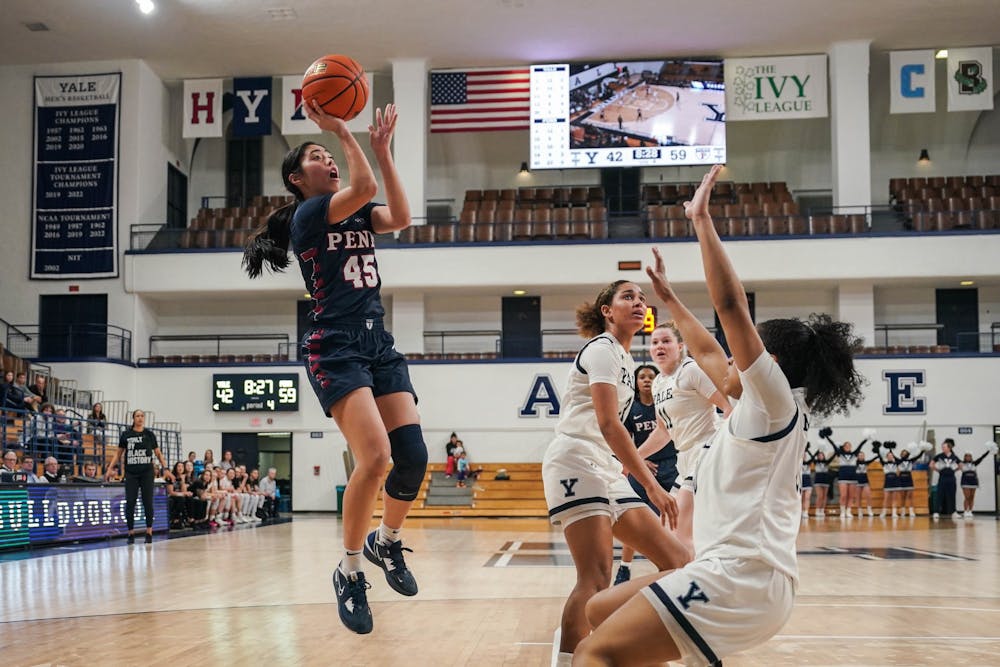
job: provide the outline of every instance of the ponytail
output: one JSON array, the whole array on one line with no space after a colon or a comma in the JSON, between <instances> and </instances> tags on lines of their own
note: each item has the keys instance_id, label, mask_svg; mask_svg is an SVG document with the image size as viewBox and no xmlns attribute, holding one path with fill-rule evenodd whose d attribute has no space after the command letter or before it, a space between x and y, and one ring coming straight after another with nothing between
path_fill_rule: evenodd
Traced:
<instances>
[{"instance_id":1,"label":"ponytail","mask_svg":"<svg viewBox=\"0 0 1000 667\"><path fill-rule=\"evenodd\" d=\"M298 205L298 200L277 209L268 217L266 222L252 231L245 245L242 266L250 278L256 278L262 275L265 264L270 272L281 272L290 265L288 254L290 242L290 226L292 217Z\"/></svg>"},{"instance_id":2,"label":"ponytail","mask_svg":"<svg viewBox=\"0 0 1000 667\"><path fill-rule=\"evenodd\" d=\"M252 231L245 245L242 266L250 278L258 278L266 266L270 272L280 272L289 266L288 252L290 244L290 225L297 207L304 199L302 192L290 179L291 175L301 172L301 161L310 146L319 145L314 142L304 142L286 153L283 159L281 170L284 187L296 197L293 202L272 212L265 223Z\"/></svg>"},{"instance_id":3,"label":"ponytail","mask_svg":"<svg viewBox=\"0 0 1000 667\"><path fill-rule=\"evenodd\" d=\"M594 303L584 303L576 308L576 322L578 331L582 337L591 338L603 333L606 329L606 322L602 307L611 303L620 286L631 281L619 280L606 286L599 294Z\"/></svg>"}]
</instances>

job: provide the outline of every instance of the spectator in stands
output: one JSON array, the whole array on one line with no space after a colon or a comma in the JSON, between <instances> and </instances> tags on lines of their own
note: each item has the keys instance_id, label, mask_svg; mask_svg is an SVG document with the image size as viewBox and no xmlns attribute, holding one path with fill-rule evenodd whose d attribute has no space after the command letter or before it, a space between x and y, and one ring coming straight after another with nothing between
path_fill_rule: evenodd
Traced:
<instances>
[{"instance_id":1,"label":"spectator in stands","mask_svg":"<svg viewBox=\"0 0 1000 667\"><path fill-rule=\"evenodd\" d=\"M446 445L446 467L445 469L446 477L450 478L455 472L456 464L456 460L454 455L454 451L457 445L458 440L456 432L452 432L448 442Z\"/></svg>"},{"instance_id":2,"label":"spectator in stands","mask_svg":"<svg viewBox=\"0 0 1000 667\"><path fill-rule=\"evenodd\" d=\"M256 508L253 515L253 519L257 522L262 521L266 516L264 512L264 506L266 498L260 490L260 476L259 469L253 468L249 474L247 484L247 489L256 500Z\"/></svg>"},{"instance_id":3,"label":"spectator in stands","mask_svg":"<svg viewBox=\"0 0 1000 667\"><path fill-rule=\"evenodd\" d=\"M212 480L212 473L205 469L199 477L188 486L192 494L192 502L193 510L190 516L195 517L195 525L217 527L218 525L215 521L215 512L211 488Z\"/></svg>"},{"instance_id":4,"label":"spectator in stands","mask_svg":"<svg viewBox=\"0 0 1000 667\"><path fill-rule=\"evenodd\" d=\"M192 515L189 514L190 500L193 496L186 481L185 466L184 462L178 461L175 465L167 481L166 491L168 496L168 514L171 529L183 529L193 522Z\"/></svg>"},{"instance_id":5,"label":"spectator in stands","mask_svg":"<svg viewBox=\"0 0 1000 667\"><path fill-rule=\"evenodd\" d=\"M224 450L222 460L219 465L223 470L228 472L228 470L236 467L236 464L233 459L233 454L231 450Z\"/></svg>"},{"instance_id":6,"label":"spectator in stands","mask_svg":"<svg viewBox=\"0 0 1000 667\"><path fill-rule=\"evenodd\" d=\"M10 473L18 471L18 466L17 464L18 456L16 451L8 449L4 453L2 466L0 466L0 474L5 472Z\"/></svg>"},{"instance_id":7,"label":"spectator in stands","mask_svg":"<svg viewBox=\"0 0 1000 667\"><path fill-rule=\"evenodd\" d=\"M60 474L60 465L55 456L48 456L44 462L44 466L43 477L47 483L62 483L63 480Z\"/></svg>"},{"instance_id":8,"label":"spectator in stands","mask_svg":"<svg viewBox=\"0 0 1000 667\"><path fill-rule=\"evenodd\" d=\"M47 393L47 377L43 375L37 375L34 384L29 387L28 388L30 392L39 397L41 404L48 403L49 399Z\"/></svg>"},{"instance_id":9,"label":"spectator in stands","mask_svg":"<svg viewBox=\"0 0 1000 667\"><path fill-rule=\"evenodd\" d=\"M85 483L99 483L102 481L98 474L97 465L92 462L84 463L83 470L83 474L74 477L74 482Z\"/></svg>"},{"instance_id":10,"label":"spectator in stands","mask_svg":"<svg viewBox=\"0 0 1000 667\"><path fill-rule=\"evenodd\" d=\"M21 469L27 476L27 483L31 484L44 483L41 477L36 475L35 462L33 458L29 455L25 455L22 459L21 464Z\"/></svg>"},{"instance_id":11,"label":"spectator in stands","mask_svg":"<svg viewBox=\"0 0 1000 667\"><path fill-rule=\"evenodd\" d=\"M209 449L204 452L203 461L204 467L207 469L211 468L215 466L213 450Z\"/></svg>"},{"instance_id":12,"label":"spectator in stands","mask_svg":"<svg viewBox=\"0 0 1000 667\"><path fill-rule=\"evenodd\" d=\"M217 487L221 495L222 502L220 506L222 513L222 520L226 521L231 527L238 522L243 522L239 517L238 497L235 493L232 483L232 479L229 475L229 471L224 470L219 466L214 469Z\"/></svg>"},{"instance_id":13,"label":"spectator in stands","mask_svg":"<svg viewBox=\"0 0 1000 667\"><path fill-rule=\"evenodd\" d=\"M276 468L269 468L266 478L260 479L259 490L265 497L263 511L265 519L278 517L276 500L276 493L277 489L276 480Z\"/></svg>"},{"instance_id":14,"label":"spectator in stands","mask_svg":"<svg viewBox=\"0 0 1000 667\"><path fill-rule=\"evenodd\" d=\"M3 382L0 386L0 406L6 409L22 410L31 409L31 402L34 398L27 398L21 389L16 385L14 371L5 371Z\"/></svg>"},{"instance_id":15,"label":"spectator in stands","mask_svg":"<svg viewBox=\"0 0 1000 667\"><path fill-rule=\"evenodd\" d=\"M82 440L79 432L67 418L65 410L61 408L55 411L55 418L54 429L60 452L64 454L64 458L75 459L82 451L81 444Z\"/></svg>"},{"instance_id":16,"label":"spectator in stands","mask_svg":"<svg viewBox=\"0 0 1000 667\"><path fill-rule=\"evenodd\" d=\"M103 445L107 420L102 404L99 402L93 405L90 414L88 415L87 432L94 435L96 444Z\"/></svg>"},{"instance_id":17,"label":"spectator in stands","mask_svg":"<svg viewBox=\"0 0 1000 667\"><path fill-rule=\"evenodd\" d=\"M58 442L55 427L54 405L46 403L41 405L38 413L34 415L30 437L26 431L25 435L33 441L36 454L41 455L58 454L57 450Z\"/></svg>"},{"instance_id":18,"label":"spectator in stands","mask_svg":"<svg viewBox=\"0 0 1000 667\"><path fill-rule=\"evenodd\" d=\"M189 486L192 484L196 477L200 477L200 474L196 475L194 462L188 460L183 462L184 464L185 481Z\"/></svg>"},{"instance_id":19,"label":"spectator in stands","mask_svg":"<svg viewBox=\"0 0 1000 667\"><path fill-rule=\"evenodd\" d=\"M16 374L14 383L14 387L19 390L23 398L26 409L34 410L38 410L40 405L43 403L40 397L32 392L26 384L26 373L22 372Z\"/></svg>"}]
</instances>

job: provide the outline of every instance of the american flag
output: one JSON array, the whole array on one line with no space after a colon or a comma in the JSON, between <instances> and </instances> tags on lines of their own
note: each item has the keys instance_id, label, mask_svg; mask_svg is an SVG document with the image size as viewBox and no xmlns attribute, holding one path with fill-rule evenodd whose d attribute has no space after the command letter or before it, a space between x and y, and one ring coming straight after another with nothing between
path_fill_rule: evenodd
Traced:
<instances>
[{"instance_id":1,"label":"american flag","mask_svg":"<svg viewBox=\"0 0 1000 667\"><path fill-rule=\"evenodd\" d=\"M431 107L430 112L431 132L460 132L527 129L529 125L530 80L528 67L463 70L440 70L431 72Z\"/></svg>"}]
</instances>

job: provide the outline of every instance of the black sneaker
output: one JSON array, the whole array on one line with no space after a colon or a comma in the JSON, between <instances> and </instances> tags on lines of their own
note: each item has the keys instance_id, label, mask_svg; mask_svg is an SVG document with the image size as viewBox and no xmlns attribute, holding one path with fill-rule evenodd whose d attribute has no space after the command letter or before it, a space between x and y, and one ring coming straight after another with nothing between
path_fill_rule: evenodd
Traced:
<instances>
[{"instance_id":1,"label":"black sneaker","mask_svg":"<svg viewBox=\"0 0 1000 667\"><path fill-rule=\"evenodd\" d=\"M613 585L618 585L622 583L630 581L630 567L622 564L620 564Z\"/></svg>"},{"instance_id":2,"label":"black sneaker","mask_svg":"<svg viewBox=\"0 0 1000 667\"><path fill-rule=\"evenodd\" d=\"M354 578L343 575L339 567L333 572L333 584L337 598L339 615L342 622L349 630L359 634L366 634L371 632L373 628L373 618L368 604L366 590L372 586L366 581L363 572L358 572Z\"/></svg>"},{"instance_id":3,"label":"black sneaker","mask_svg":"<svg viewBox=\"0 0 1000 667\"><path fill-rule=\"evenodd\" d=\"M384 570L387 582L394 591L405 596L413 596L417 594L418 588L413 576L406 566L403 555L403 551L408 551L412 553L412 549L404 548L401 541L396 541L389 545L382 545L376 541L377 531L372 531L366 538L363 550L366 558L371 562Z\"/></svg>"},{"instance_id":4,"label":"black sneaker","mask_svg":"<svg viewBox=\"0 0 1000 667\"><path fill-rule=\"evenodd\" d=\"M153 542L153 538L152 534L145 534L145 544L152 544Z\"/></svg>"},{"instance_id":5,"label":"black sneaker","mask_svg":"<svg viewBox=\"0 0 1000 667\"><path fill-rule=\"evenodd\" d=\"M127 538L127 544L129 545L133 545L135 541L134 535L133 534L129 534Z\"/></svg>"}]
</instances>

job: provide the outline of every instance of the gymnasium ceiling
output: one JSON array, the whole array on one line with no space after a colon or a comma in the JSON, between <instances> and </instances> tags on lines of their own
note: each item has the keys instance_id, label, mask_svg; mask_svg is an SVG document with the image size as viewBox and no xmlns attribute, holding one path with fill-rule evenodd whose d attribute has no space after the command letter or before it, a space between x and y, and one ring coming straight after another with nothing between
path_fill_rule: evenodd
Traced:
<instances>
[{"instance_id":1,"label":"gymnasium ceiling","mask_svg":"<svg viewBox=\"0 0 1000 667\"><path fill-rule=\"evenodd\" d=\"M745 56L824 52L833 40L870 39L875 50L1000 45L1000 2L996 0L309 0L155 0L156 11L142 16L133 0L1 0L0 10L0 65L141 58L165 81L198 77L292 73L302 71L317 55L347 52L371 71L390 71L390 59L424 57L431 68L517 64L534 62L667 56ZM50 29L46 32L30 32L25 24L42 22Z\"/></svg>"}]
</instances>

